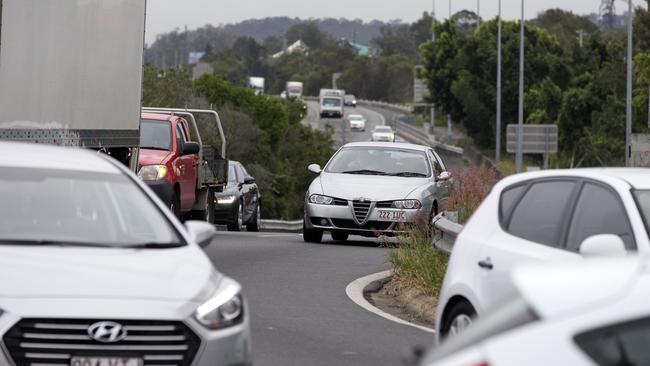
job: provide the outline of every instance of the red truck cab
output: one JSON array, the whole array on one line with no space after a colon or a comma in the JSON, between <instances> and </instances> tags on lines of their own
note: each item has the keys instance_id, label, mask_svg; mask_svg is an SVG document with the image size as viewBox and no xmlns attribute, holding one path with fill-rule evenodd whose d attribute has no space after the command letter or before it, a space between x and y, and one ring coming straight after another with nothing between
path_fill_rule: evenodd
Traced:
<instances>
[{"instance_id":1,"label":"red truck cab","mask_svg":"<svg viewBox=\"0 0 650 366\"><path fill-rule=\"evenodd\" d=\"M164 114L141 113L139 167L139 176L170 208L179 219L193 210L197 201L197 194L200 160L199 156L200 144L191 140L189 127L187 121L179 116Z\"/></svg>"}]
</instances>

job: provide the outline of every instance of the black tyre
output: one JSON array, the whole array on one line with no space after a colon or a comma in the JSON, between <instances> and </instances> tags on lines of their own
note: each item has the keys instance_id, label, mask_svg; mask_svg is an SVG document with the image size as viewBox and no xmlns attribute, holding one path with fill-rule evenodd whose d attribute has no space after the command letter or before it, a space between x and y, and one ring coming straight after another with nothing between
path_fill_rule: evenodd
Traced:
<instances>
[{"instance_id":1,"label":"black tyre","mask_svg":"<svg viewBox=\"0 0 650 366\"><path fill-rule=\"evenodd\" d=\"M259 201L254 212L246 226L248 232L258 232L260 231L261 221L261 204Z\"/></svg>"},{"instance_id":2,"label":"black tyre","mask_svg":"<svg viewBox=\"0 0 650 366\"><path fill-rule=\"evenodd\" d=\"M312 229L308 229L304 223L303 221L303 239L305 242L312 243L321 243L323 235L323 231L322 230Z\"/></svg>"},{"instance_id":3,"label":"black tyre","mask_svg":"<svg viewBox=\"0 0 650 366\"><path fill-rule=\"evenodd\" d=\"M228 224L228 231L233 231L237 232L242 231L243 223L243 204L240 202L238 205L235 215L231 224Z\"/></svg>"},{"instance_id":4,"label":"black tyre","mask_svg":"<svg viewBox=\"0 0 650 366\"><path fill-rule=\"evenodd\" d=\"M442 338L452 337L464 331L468 326L472 324L476 317L476 311L470 303L466 301L462 301L453 305L444 319L441 334Z\"/></svg>"},{"instance_id":5,"label":"black tyre","mask_svg":"<svg viewBox=\"0 0 650 366\"><path fill-rule=\"evenodd\" d=\"M342 232L337 232L335 231L331 233L331 235L332 239L336 241L345 241L349 238L349 234Z\"/></svg>"},{"instance_id":6,"label":"black tyre","mask_svg":"<svg viewBox=\"0 0 650 366\"><path fill-rule=\"evenodd\" d=\"M177 218L181 219L181 214L180 199L177 193L175 191L172 195L170 202L170 210Z\"/></svg>"}]
</instances>

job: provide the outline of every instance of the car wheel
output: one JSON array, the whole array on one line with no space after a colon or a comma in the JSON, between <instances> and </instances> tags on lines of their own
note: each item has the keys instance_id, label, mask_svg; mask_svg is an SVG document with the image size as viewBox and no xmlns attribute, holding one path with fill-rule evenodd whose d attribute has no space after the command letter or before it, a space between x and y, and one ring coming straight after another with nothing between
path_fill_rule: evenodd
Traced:
<instances>
[{"instance_id":1,"label":"car wheel","mask_svg":"<svg viewBox=\"0 0 650 366\"><path fill-rule=\"evenodd\" d=\"M181 217L180 204L180 200L175 191L172 195L170 202L170 210L176 217L180 219Z\"/></svg>"},{"instance_id":2,"label":"car wheel","mask_svg":"<svg viewBox=\"0 0 650 366\"><path fill-rule=\"evenodd\" d=\"M231 224L228 225L228 230L237 232L242 230L243 222L243 204L240 202L238 206L236 216Z\"/></svg>"},{"instance_id":3,"label":"car wheel","mask_svg":"<svg viewBox=\"0 0 650 366\"><path fill-rule=\"evenodd\" d=\"M452 337L457 335L462 332L473 323L476 316L476 312L472 305L466 301L462 301L453 305L443 323L443 328L440 335L444 338L451 336Z\"/></svg>"},{"instance_id":4,"label":"car wheel","mask_svg":"<svg viewBox=\"0 0 650 366\"><path fill-rule=\"evenodd\" d=\"M250 221L247 225L247 231L254 232L259 232L260 228L261 220L261 202L260 204L259 200L254 213L251 217Z\"/></svg>"},{"instance_id":5,"label":"car wheel","mask_svg":"<svg viewBox=\"0 0 650 366\"><path fill-rule=\"evenodd\" d=\"M331 233L331 235L332 239L336 241L345 241L348 239L349 235L349 234L342 232L337 232L335 231Z\"/></svg>"},{"instance_id":6,"label":"car wheel","mask_svg":"<svg viewBox=\"0 0 650 366\"><path fill-rule=\"evenodd\" d=\"M322 230L312 229L308 229L303 221L303 239L305 242L312 243L321 243L323 235L323 231Z\"/></svg>"}]
</instances>

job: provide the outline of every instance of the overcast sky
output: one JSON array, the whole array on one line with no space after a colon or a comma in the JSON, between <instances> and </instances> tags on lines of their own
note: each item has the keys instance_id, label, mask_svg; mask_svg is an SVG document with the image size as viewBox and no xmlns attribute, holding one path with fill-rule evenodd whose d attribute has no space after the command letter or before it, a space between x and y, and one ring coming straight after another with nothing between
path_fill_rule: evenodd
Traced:
<instances>
[{"instance_id":1,"label":"overcast sky","mask_svg":"<svg viewBox=\"0 0 650 366\"><path fill-rule=\"evenodd\" d=\"M147 0L147 43L151 44L158 34L170 31L177 27L182 29L185 25L191 30L207 24L218 25L238 22L246 19L276 16L284 16L304 18L323 18L327 17L369 20L377 19L385 21L399 19L409 22L419 18L423 11L430 11L434 0L327 0L321 1L307 0ZM579 14L597 13L601 0L526 0L525 14L527 18L535 17L538 12L551 8L561 8ZM503 17L507 19L519 18L521 10L520 0L502 0ZM480 0L480 10L482 18L491 18L497 15L498 0ZM452 12L464 9L476 10L477 0L452 0ZM436 0L436 13L438 17L448 17L450 0ZM617 1L617 13L626 11L626 2ZM643 0L634 0L637 5L645 4Z\"/></svg>"}]
</instances>

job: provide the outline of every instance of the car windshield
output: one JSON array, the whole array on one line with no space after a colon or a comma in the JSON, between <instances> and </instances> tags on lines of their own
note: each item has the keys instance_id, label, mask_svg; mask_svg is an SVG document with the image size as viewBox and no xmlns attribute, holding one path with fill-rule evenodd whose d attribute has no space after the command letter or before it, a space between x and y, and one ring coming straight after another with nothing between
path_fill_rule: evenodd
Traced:
<instances>
[{"instance_id":1,"label":"car windshield","mask_svg":"<svg viewBox=\"0 0 650 366\"><path fill-rule=\"evenodd\" d=\"M650 190L634 190L633 193L639 210L644 220L648 234L650 236Z\"/></svg>"},{"instance_id":2,"label":"car windshield","mask_svg":"<svg viewBox=\"0 0 650 366\"><path fill-rule=\"evenodd\" d=\"M169 121L142 120L140 127L140 147L144 149L164 150L168 151L171 150L171 125Z\"/></svg>"},{"instance_id":3,"label":"car windshield","mask_svg":"<svg viewBox=\"0 0 650 366\"><path fill-rule=\"evenodd\" d=\"M328 107L340 107L341 105L341 99L337 98L324 98L323 101L322 105Z\"/></svg>"},{"instance_id":4,"label":"car windshield","mask_svg":"<svg viewBox=\"0 0 650 366\"><path fill-rule=\"evenodd\" d=\"M351 120L362 120L364 119L363 116L359 115L352 115L348 116L348 119Z\"/></svg>"},{"instance_id":5,"label":"car windshield","mask_svg":"<svg viewBox=\"0 0 650 366\"><path fill-rule=\"evenodd\" d=\"M164 215L133 181L123 174L88 172L48 169L4 167L0 176L0 225L0 245L22 244L51 245L79 245L121 247L151 246L158 245L178 246L181 240Z\"/></svg>"},{"instance_id":6,"label":"car windshield","mask_svg":"<svg viewBox=\"0 0 650 366\"><path fill-rule=\"evenodd\" d=\"M359 174L364 175L399 175L415 177L425 177L429 176L429 170L426 158L425 153L420 151L403 149L379 148L357 147L343 148L334 156L324 171L331 173Z\"/></svg>"},{"instance_id":7,"label":"car windshield","mask_svg":"<svg viewBox=\"0 0 650 366\"><path fill-rule=\"evenodd\" d=\"M390 133L392 132L392 128L390 127L376 127L375 132L382 133Z\"/></svg>"},{"instance_id":8,"label":"car windshield","mask_svg":"<svg viewBox=\"0 0 650 366\"><path fill-rule=\"evenodd\" d=\"M231 185L237 184L237 178L234 165L232 164L229 165L228 176L228 183Z\"/></svg>"},{"instance_id":9,"label":"car windshield","mask_svg":"<svg viewBox=\"0 0 650 366\"><path fill-rule=\"evenodd\" d=\"M346 101L350 102L355 100L355 99L354 95L346 95L345 98Z\"/></svg>"}]
</instances>

